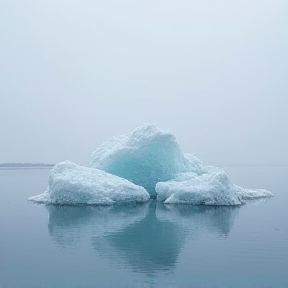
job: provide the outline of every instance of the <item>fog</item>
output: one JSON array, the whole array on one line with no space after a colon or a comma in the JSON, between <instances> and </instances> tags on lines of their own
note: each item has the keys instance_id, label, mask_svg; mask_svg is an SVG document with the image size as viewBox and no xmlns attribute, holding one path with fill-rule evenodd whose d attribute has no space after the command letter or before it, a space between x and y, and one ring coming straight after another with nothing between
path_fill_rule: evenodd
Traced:
<instances>
[{"instance_id":1,"label":"fog","mask_svg":"<svg viewBox=\"0 0 288 288\"><path fill-rule=\"evenodd\" d=\"M62 0L22 1L10 0L0 2L0 162L41 162L54 163L68 159L79 164L88 164L93 150L104 141L113 136L128 132L144 123L156 123L160 128L173 131L184 151L195 154L206 164L288 164L288 158L288 80L288 0L197 1L171 0L119 1Z\"/></svg>"}]
</instances>

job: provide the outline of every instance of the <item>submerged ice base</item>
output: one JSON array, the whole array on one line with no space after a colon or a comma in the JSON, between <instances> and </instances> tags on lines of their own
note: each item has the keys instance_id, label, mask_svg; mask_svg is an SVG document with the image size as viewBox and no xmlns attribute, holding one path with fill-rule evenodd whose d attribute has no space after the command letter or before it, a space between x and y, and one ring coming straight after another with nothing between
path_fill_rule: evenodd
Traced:
<instances>
[{"instance_id":1,"label":"submerged ice base","mask_svg":"<svg viewBox=\"0 0 288 288\"><path fill-rule=\"evenodd\" d=\"M40 203L68 205L84 204L97 205L110 205L116 203L127 203L136 202L134 203L147 202L150 198L148 192L143 188L132 183L127 180L105 172L97 169L83 167L75 164L69 161L65 161L58 164L54 167L49 178L47 191L40 195L28 198L29 200Z\"/></svg>"}]
</instances>

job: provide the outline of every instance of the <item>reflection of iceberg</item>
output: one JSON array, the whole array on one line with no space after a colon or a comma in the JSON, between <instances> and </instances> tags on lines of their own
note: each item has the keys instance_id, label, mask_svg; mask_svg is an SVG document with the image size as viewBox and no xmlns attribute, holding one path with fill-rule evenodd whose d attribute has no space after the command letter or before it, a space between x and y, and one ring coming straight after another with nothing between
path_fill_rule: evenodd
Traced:
<instances>
[{"instance_id":1,"label":"reflection of iceberg","mask_svg":"<svg viewBox=\"0 0 288 288\"><path fill-rule=\"evenodd\" d=\"M199 231L204 229L210 232L214 232L220 235L228 236L230 230L233 225L240 208L237 206L198 206L176 205L167 205L158 203L158 208L156 214L158 219L160 219L163 221L169 221L175 223L180 223L186 229L195 231Z\"/></svg>"},{"instance_id":2,"label":"reflection of iceberg","mask_svg":"<svg viewBox=\"0 0 288 288\"><path fill-rule=\"evenodd\" d=\"M234 222L236 216L240 208L238 207L216 207L177 205L165 205L161 203L152 202L149 207L149 213L142 220L115 232L108 233L103 237L93 237L93 242L96 252L106 258L111 259L113 263L117 263L119 258L134 269L134 270L150 274L159 270L171 270L176 266L179 253L186 237L191 234L193 237L197 237L203 230L214 233L221 236L227 236Z\"/></svg>"},{"instance_id":3,"label":"reflection of iceberg","mask_svg":"<svg viewBox=\"0 0 288 288\"><path fill-rule=\"evenodd\" d=\"M144 219L129 226L117 231L109 233L103 237L93 237L93 243L95 250L106 258L108 254L111 260L115 260L121 258L122 261L129 264L133 270L151 274L160 270L172 270L176 265L178 256L184 241L185 233L181 226L167 220L160 220L156 218L156 203L152 202L149 207L149 212Z\"/></svg>"},{"instance_id":4,"label":"reflection of iceberg","mask_svg":"<svg viewBox=\"0 0 288 288\"><path fill-rule=\"evenodd\" d=\"M114 206L83 206L59 206L51 205L47 206L49 214L49 234L55 242L64 247L73 244L83 238L88 238L89 242L92 235L100 237L109 232L116 231L126 226L145 218L147 212L148 204L144 204L140 205Z\"/></svg>"},{"instance_id":5,"label":"reflection of iceberg","mask_svg":"<svg viewBox=\"0 0 288 288\"><path fill-rule=\"evenodd\" d=\"M151 275L159 271L171 271L176 267L181 249L187 237L197 238L203 231L227 237L240 207L217 207L174 205L167 205L154 201L149 203L138 205L100 207L88 206L47 206L49 213L49 234L54 242L68 249L79 241L84 241L86 246L91 244L98 257L108 260L110 264L121 268L125 267L138 272Z\"/></svg>"}]
</instances>

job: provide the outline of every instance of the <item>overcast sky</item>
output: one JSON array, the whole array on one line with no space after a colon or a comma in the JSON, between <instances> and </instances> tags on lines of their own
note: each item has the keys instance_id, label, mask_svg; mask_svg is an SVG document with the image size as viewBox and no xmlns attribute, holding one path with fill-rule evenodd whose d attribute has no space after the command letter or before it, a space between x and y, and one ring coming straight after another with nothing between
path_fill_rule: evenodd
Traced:
<instances>
[{"instance_id":1,"label":"overcast sky","mask_svg":"<svg viewBox=\"0 0 288 288\"><path fill-rule=\"evenodd\" d=\"M105 0L101 1L93 0L10 0L0 2L0 162L43 162L54 163L68 159L79 164L88 164L93 150L104 141L113 136L128 132L144 123L154 122L161 128L173 131L184 151L194 154L208 164L288 164L288 0L206 0L202 1L160 0Z\"/></svg>"}]
</instances>

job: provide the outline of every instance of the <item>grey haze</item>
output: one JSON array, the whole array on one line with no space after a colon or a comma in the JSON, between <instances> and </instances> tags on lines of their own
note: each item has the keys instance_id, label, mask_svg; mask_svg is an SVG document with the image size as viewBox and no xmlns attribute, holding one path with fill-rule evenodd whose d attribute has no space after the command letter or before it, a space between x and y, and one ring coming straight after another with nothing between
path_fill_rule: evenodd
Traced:
<instances>
[{"instance_id":1,"label":"grey haze","mask_svg":"<svg viewBox=\"0 0 288 288\"><path fill-rule=\"evenodd\" d=\"M206 164L288 164L288 128L288 0L197 1L165 0L143 1L129 0L119 1L61 0L23 1L10 0L0 2L0 162L43 162L54 163L67 159L82 164L88 164L94 148L110 137L127 132L144 123L153 122L161 128L173 131L184 151L195 154Z\"/></svg>"}]
</instances>

